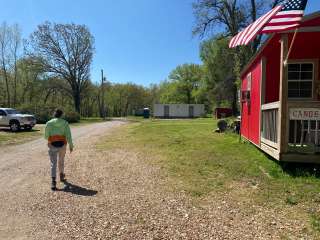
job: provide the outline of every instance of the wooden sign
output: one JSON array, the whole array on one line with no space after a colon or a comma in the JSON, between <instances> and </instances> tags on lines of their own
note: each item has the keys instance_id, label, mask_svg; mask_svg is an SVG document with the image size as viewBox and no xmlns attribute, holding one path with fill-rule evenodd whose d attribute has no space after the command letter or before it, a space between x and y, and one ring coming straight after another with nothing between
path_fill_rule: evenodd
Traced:
<instances>
[{"instance_id":1,"label":"wooden sign","mask_svg":"<svg viewBox=\"0 0 320 240\"><path fill-rule=\"evenodd\" d=\"M320 120L320 109L316 108L291 108L289 111L290 120Z\"/></svg>"}]
</instances>

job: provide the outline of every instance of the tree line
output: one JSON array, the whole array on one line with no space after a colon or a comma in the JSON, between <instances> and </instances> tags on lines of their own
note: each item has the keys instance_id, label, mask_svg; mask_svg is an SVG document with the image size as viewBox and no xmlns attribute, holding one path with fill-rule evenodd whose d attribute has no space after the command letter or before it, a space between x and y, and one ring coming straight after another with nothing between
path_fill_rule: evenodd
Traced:
<instances>
[{"instance_id":1,"label":"tree line","mask_svg":"<svg viewBox=\"0 0 320 240\"><path fill-rule=\"evenodd\" d=\"M131 83L117 84L106 82L102 84L98 81L91 81L90 70L94 52L94 38L86 26L73 24L58 24L46 22L37 27L28 39L22 39L19 25L10 25L3 23L0 27L0 107L10 107L17 108L23 111L32 112L47 119L54 108L61 107L70 114L87 117L105 116L125 116L133 114L135 110L145 107L150 107L155 100L157 86L152 86L148 88ZM106 105L103 109L103 99Z\"/></svg>"},{"instance_id":2,"label":"tree line","mask_svg":"<svg viewBox=\"0 0 320 240\"><path fill-rule=\"evenodd\" d=\"M231 107L236 114L238 110L238 95L240 72L242 68L252 55L257 51L263 39L259 37L247 47L239 47L235 49L229 49L228 44L230 37L235 35L267 10L278 4L282 0L271 0L267 1L257 0L196 0L193 5L195 20L193 34L202 38L199 54L203 64L183 63L175 68L163 82L146 87L132 83L118 84L107 82L92 81L90 74L91 65L95 50L94 38L87 26L74 24L59 24L47 22L39 25L28 39L22 39L20 26L16 25L9 25L3 22L0 28L0 107L13 107L23 110L45 115L57 106L61 106L68 112L86 117L103 116L127 116L144 107L152 107L154 103L200 103L205 105L209 113L215 107Z\"/></svg>"}]
</instances>

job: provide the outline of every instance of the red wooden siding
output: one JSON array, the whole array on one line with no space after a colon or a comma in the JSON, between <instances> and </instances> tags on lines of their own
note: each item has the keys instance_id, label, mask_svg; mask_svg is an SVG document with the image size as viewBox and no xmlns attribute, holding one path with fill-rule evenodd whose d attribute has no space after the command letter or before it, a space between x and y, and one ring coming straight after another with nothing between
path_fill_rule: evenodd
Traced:
<instances>
[{"instance_id":1,"label":"red wooden siding","mask_svg":"<svg viewBox=\"0 0 320 240\"><path fill-rule=\"evenodd\" d=\"M242 113L241 130L241 134L254 143L258 145L260 144L260 93L261 71L261 63L259 62L253 66L248 72L249 74L250 70L252 75L251 86L251 99L250 103L242 103ZM247 90L247 79L245 75L242 82L242 90Z\"/></svg>"},{"instance_id":2,"label":"red wooden siding","mask_svg":"<svg viewBox=\"0 0 320 240\"><path fill-rule=\"evenodd\" d=\"M278 37L274 37L263 52L263 55L266 59L266 73L265 92L265 96L264 103L268 103L275 102L279 101L279 95L280 73L280 58L281 46L279 42L280 38Z\"/></svg>"}]
</instances>

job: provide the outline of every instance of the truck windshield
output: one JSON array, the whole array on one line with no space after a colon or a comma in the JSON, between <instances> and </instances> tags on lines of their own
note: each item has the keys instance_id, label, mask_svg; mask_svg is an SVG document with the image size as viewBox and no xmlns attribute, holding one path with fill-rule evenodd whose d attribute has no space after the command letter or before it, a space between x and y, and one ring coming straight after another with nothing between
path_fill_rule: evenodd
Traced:
<instances>
[{"instance_id":1,"label":"truck windshield","mask_svg":"<svg viewBox=\"0 0 320 240\"><path fill-rule=\"evenodd\" d=\"M20 112L14 109L10 109L6 110L7 114L20 114Z\"/></svg>"}]
</instances>

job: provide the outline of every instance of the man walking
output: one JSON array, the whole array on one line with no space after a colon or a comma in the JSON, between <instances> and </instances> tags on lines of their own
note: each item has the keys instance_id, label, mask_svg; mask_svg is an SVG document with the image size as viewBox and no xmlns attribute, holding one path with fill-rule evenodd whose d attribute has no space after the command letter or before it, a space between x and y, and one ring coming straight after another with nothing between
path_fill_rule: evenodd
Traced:
<instances>
[{"instance_id":1,"label":"man walking","mask_svg":"<svg viewBox=\"0 0 320 240\"><path fill-rule=\"evenodd\" d=\"M45 132L45 137L48 141L49 154L51 165L51 173L52 181L51 190L57 190L56 185L56 169L58 164L60 179L61 183L66 181L64 171L64 160L66 152L67 144L68 142L69 146L70 154L73 150L73 145L71 133L70 128L68 122L61 118L63 114L63 111L57 108L54 113L54 118L46 123Z\"/></svg>"}]
</instances>

